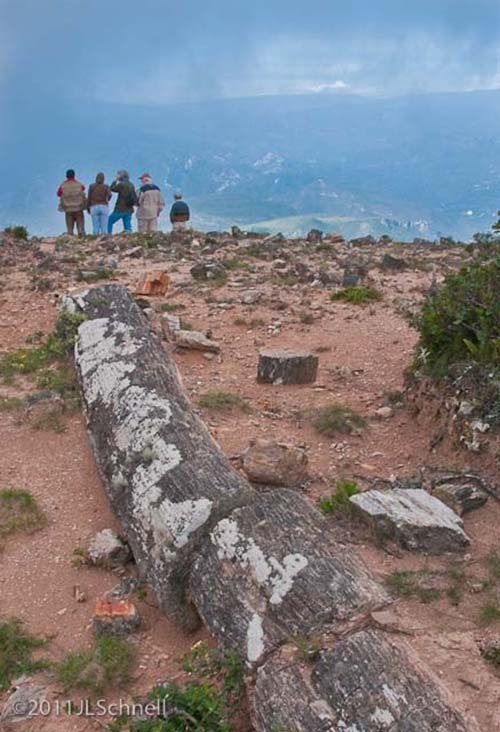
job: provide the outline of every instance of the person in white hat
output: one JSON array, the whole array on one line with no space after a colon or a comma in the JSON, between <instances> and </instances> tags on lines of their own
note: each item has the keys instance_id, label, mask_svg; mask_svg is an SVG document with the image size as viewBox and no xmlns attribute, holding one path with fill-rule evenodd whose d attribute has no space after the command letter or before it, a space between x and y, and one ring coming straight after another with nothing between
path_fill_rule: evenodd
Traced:
<instances>
[{"instance_id":1,"label":"person in white hat","mask_svg":"<svg viewBox=\"0 0 500 732\"><path fill-rule=\"evenodd\" d=\"M158 230L158 218L164 206L164 202L159 187L153 184L151 175L148 173L144 173L139 177L142 184L137 191L138 207L136 212L138 223L138 231L142 233L150 233Z\"/></svg>"}]
</instances>

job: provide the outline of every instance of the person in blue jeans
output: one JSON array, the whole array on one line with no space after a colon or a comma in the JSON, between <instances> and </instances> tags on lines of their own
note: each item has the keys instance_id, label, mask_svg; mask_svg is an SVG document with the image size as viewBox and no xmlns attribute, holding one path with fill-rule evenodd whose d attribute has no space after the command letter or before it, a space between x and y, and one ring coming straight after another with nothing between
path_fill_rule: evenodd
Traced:
<instances>
[{"instance_id":1,"label":"person in blue jeans","mask_svg":"<svg viewBox=\"0 0 500 732\"><path fill-rule=\"evenodd\" d=\"M105 184L105 178L103 173L98 173L94 183L89 186L88 197L88 211L92 217L93 229L94 235L98 235L105 234L107 230L108 214L108 204L112 194L109 186Z\"/></svg>"},{"instance_id":2,"label":"person in blue jeans","mask_svg":"<svg viewBox=\"0 0 500 732\"><path fill-rule=\"evenodd\" d=\"M115 180L110 187L111 191L118 194L117 197L114 210L108 218L108 234L112 234L113 226L117 221L122 220L125 232L132 232L132 215L135 207L138 203L134 185L130 182L128 172L124 170L117 171Z\"/></svg>"}]
</instances>

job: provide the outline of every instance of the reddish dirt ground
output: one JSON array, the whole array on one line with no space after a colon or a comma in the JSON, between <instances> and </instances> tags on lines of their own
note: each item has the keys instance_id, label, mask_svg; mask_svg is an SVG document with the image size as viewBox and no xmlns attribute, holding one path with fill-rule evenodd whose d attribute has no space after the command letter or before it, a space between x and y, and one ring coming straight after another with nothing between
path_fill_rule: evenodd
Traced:
<instances>
[{"instance_id":1,"label":"reddish dirt ground","mask_svg":"<svg viewBox=\"0 0 500 732\"><path fill-rule=\"evenodd\" d=\"M409 475L435 467L472 470L493 482L497 471L493 446L480 454L459 450L446 440L433 450L428 443L435 427L425 409L419 417L407 408L396 409L393 418L380 420L374 411L385 404L387 393L401 390L417 337L401 312L400 302L419 299L432 280L431 272L418 270L388 275L370 271L371 280L384 292L384 300L367 308L329 301L330 289L299 285L278 289L276 285L242 273L232 273L227 286L218 289L193 283L189 275L190 261L154 263L139 259L123 259L115 279L133 287L141 273L160 266L170 273L173 285L165 297L150 299L155 309L165 302L181 303L186 308L180 313L195 329L210 330L222 346L221 356L209 361L199 352L178 352L174 355L192 402L211 389L235 392L249 401L251 413L204 411L200 412L224 451L231 456L242 451L253 437L267 437L307 446L311 480L306 492L312 501L331 492L335 479L353 477L365 488L373 478ZM119 528L111 513L90 452L82 413L64 416L65 432L35 430L15 413L0 414L0 487L24 488L32 493L49 519L45 528L31 535L9 537L0 556L0 617L19 616L33 633L54 636L48 654L57 661L68 651L85 648L91 643L91 622L95 600L119 581L115 573L74 566L74 549L87 546L90 538L103 527ZM484 627L478 622L480 609L487 600L485 593L466 592L457 607L447 597L428 603L412 599L397 599L392 609L394 631L403 635L442 682L458 707L476 718L483 732L500 730L500 679L480 655L481 640L499 633L500 627ZM30 290L30 257L3 271L0 295L0 340L3 353L26 345L26 337L37 331L49 333L57 316L57 294L80 286L64 272L55 273L55 288L43 293ZM206 633L188 634L174 626L156 607L153 598L138 603L144 625L133 641L139 653L132 684L126 690L111 690L110 699L145 691L160 679L179 677L178 658ZM293 387L260 386L255 380L258 351L264 346L319 351L320 367L317 381L313 386ZM500 547L498 532L500 507L491 499L486 507L465 516L465 528L472 541L464 563L468 574L485 578L487 554ZM432 558L376 547L362 531L353 537L355 548L381 580L396 570L431 568L450 570L456 560L451 557ZM357 435L341 435L333 440L317 434L300 412L335 402L356 409L368 419L368 426ZM45 732L102 728L96 721L64 718L26 722L22 729ZM36 390L32 379L22 378L13 385L0 385L0 396L18 396ZM253 307L240 304L238 291L256 286L268 299ZM72 594L76 584L86 593L87 602L77 603ZM252 327L235 323L235 318L258 319L263 323ZM289 306L280 312L267 305L277 297ZM269 271L269 263L257 262L257 276ZM305 310L315 318L311 324L302 323L300 315ZM52 242L45 243L45 250L53 250Z\"/></svg>"}]
</instances>

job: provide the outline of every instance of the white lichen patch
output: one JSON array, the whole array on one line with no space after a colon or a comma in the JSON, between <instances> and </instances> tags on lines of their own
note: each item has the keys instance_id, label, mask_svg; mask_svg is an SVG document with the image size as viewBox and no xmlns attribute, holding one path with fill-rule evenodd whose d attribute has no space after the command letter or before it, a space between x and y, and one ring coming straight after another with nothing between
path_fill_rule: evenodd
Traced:
<instances>
[{"instance_id":1,"label":"white lichen patch","mask_svg":"<svg viewBox=\"0 0 500 732\"><path fill-rule=\"evenodd\" d=\"M264 633L262 623L262 618L256 613L254 613L249 623L246 636L247 654L247 658L249 662L254 663L258 661L264 651Z\"/></svg>"},{"instance_id":2,"label":"white lichen patch","mask_svg":"<svg viewBox=\"0 0 500 732\"><path fill-rule=\"evenodd\" d=\"M217 525L212 533L212 540L216 547L219 559L235 560L244 568L249 568L258 584L267 588L270 592L269 600L271 604L280 604L293 586L293 582L298 573L307 566L308 562L306 557L298 553L286 555L281 563L275 556L266 557L262 550L251 537L246 537L240 533L236 521L229 519L223 519Z\"/></svg>"},{"instance_id":3,"label":"white lichen patch","mask_svg":"<svg viewBox=\"0 0 500 732\"><path fill-rule=\"evenodd\" d=\"M75 356L81 375L87 404L91 404L98 399L102 399L105 404L109 404L112 397L122 392L131 385L127 375L134 371L136 367L135 363L122 360L124 356L130 356L137 352L141 346L141 342L133 338L133 330L125 324L120 322L113 322L107 317L83 322L79 328Z\"/></svg>"},{"instance_id":4,"label":"white lichen patch","mask_svg":"<svg viewBox=\"0 0 500 732\"><path fill-rule=\"evenodd\" d=\"M377 707L374 712L371 716L372 721L377 725L381 725L385 728L389 729L390 726L396 721L394 717L388 709L381 709Z\"/></svg>"}]
</instances>

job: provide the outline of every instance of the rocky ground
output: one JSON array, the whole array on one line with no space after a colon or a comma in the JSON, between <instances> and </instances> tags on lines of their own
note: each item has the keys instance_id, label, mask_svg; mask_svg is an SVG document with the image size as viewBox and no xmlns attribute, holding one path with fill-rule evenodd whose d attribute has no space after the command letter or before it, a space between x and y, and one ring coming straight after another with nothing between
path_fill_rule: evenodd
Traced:
<instances>
[{"instance_id":1,"label":"rocky ground","mask_svg":"<svg viewBox=\"0 0 500 732\"><path fill-rule=\"evenodd\" d=\"M460 246L417 243L411 246L368 240L346 243L336 236L293 241L245 235L237 230L231 235L168 235L18 241L6 236L0 243L0 344L5 355L52 331L62 295L108 280L125 284L136 293L139 281L157 271L168 274L166 293L140 297L153 325L173 350L186 389L217 441L238 467L238 456L259 437L302 448L307 456L307 474L297 487L313 502L331 494L338 480L349 479L365 490L381 482L411 477L427 488L434 477L451 471L478 474L494 492L499 453L498 438L457 414L466 410L453 395L424 384L405 393L405 372L412 361L418 335L410 323L426 294L475 254ZM45 527L32 534L7 537L0 556L0 617L19 616L33 633L53 636L48 653L56 660L90 644L95 601L118 583L120 572L79 566L74 553L103 528L119 529L107 505L87 441L84 417L79 410L65 410L55 423L33 424L24 407L0 413L0 486L30 490L48 519ZM491 576L491 554L500 549L497 529L500 507L493 494L485 507L464 515L465 530L472 542L465 553L434 557L408 552L391 543L378 546L365 526L342 515L330 517L382 581L401 571L423 572L424 591L410 591L393 582L398 601L376 621L407 638L442 681L459 708L477 719L481 730L500 730L500 679L480 649L500 636L498 623L483 624L480 616L485 606L500 601L500 587ZM154 598L148 595L138 603L143 625L132 638L139 654L132 682L124 689L109 690L110 700L146 691L158 680L183 677L177 660L206 634L180 631L155 607ZM258 354L264 348L310 351L319 357L318 377L312 385L265 385L256 383ZM366 426L330 436L318 433L311 423L310 411L335 404L353 409L366 419ZM180 317L182 329L200 331L220 345L220 352L175 347L171 318ZM65 717L21 723L26 730L88 730L102 727L101 721ZM375 288L382 297L362 305L331 299L331 295L351 284ZM38 391L35 373L0 385L0 398L24 398ZM242 399L224 410L211 392L235 394ZM166 278L157 277L157 288L162 292ZM52 694L63 693L53 684Z\"/></svg>"}]
</instances>

